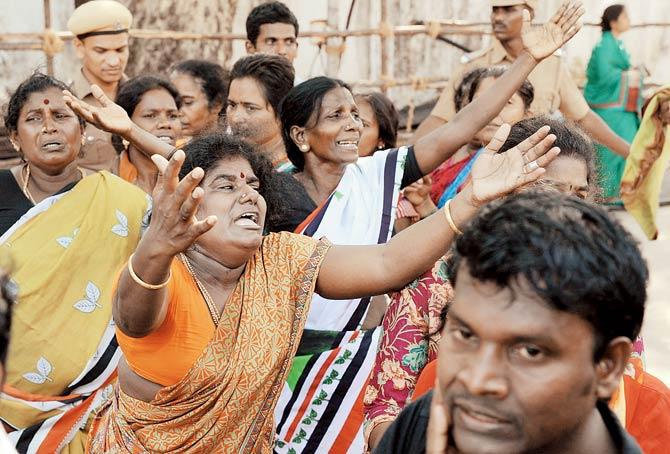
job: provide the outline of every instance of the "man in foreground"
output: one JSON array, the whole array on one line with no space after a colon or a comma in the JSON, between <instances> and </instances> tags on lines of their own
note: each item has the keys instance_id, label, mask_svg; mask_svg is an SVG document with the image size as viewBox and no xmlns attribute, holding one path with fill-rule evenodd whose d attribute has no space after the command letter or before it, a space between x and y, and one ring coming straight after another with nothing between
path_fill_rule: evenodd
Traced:
<instances>
[{"instance_id":1,"label":"man in foreground","mask_svg":"<svg viewBox=\"0 0 670 454\"><path fill-rule=\"evenodd\" d=\"M617 389L642 323L646 297L647 267L630 235L602 210L583 201L548 192L527 192L485 207L455 244L452 279L455 295L442 331L435 389L405 409L384 436L375 453L433 453L458 452L475 453L642 453L636 442L622 427L606 403Z\"/></svg>"}]
</instances>

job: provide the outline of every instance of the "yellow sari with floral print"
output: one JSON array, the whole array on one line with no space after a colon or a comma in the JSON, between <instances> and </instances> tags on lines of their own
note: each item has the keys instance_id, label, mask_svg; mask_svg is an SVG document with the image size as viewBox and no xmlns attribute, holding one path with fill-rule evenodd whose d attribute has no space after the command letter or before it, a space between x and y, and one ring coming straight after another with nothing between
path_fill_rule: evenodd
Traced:
<instances>
[{"instance_id":1,"label":"yellow sari with floral print","mask_svg":"<svg viewBox=\"0 0 670 454\"><path fill-rule=\"evenodd\" d=\"M68 191L40 202L3 235L0 242L13 258L13 278L19 286L19 299L14 311L5 382L0 399L0 420L15 429L8 434L19 452L42 453L83 453L86 439L84 428L92 411L99 406L110 392L109 385L115 380L117 363L120 356L112 321L112 293L114 276L135 249L148 216L150 198L138 188L107 172L100 172L83 179Z\"/></svg>"}]
</instances>

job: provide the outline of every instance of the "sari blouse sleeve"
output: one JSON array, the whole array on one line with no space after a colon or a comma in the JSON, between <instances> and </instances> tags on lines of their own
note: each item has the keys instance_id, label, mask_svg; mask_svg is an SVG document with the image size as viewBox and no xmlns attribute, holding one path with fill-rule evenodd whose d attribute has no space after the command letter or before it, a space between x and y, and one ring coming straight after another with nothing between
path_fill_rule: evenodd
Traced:
<instances>
[{"instance_id":1,"label":"sari blouse sleeve","mask_svg":"<svg viewBox=\"0 0 670 454\"><path fill-rule=\"evenodd\" d=\"M393 421L408 402L415 387L418 376L425 365L436 356L436 349L439 336L433 334L438 330L440 312L451 297L451 288L447 282L446 265L441 259L434 267L404 289L394 294L383 322L383 333L372 374L366 389L364 399L365 423L365 435L366 443L374 427L383 422Z\"/></svg>"}]
</instances>

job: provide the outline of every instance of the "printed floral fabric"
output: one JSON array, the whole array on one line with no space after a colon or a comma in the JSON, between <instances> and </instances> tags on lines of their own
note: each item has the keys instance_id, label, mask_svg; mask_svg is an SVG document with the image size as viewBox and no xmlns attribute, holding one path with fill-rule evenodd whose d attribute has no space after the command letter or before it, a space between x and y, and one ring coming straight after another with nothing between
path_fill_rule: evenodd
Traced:
<instances>
[{"instance_id":1,"label":"printed floral fabric","mask_svg":"<svg viewBox=\"0 0 670 454\"><path fill-rule=\"evenodd\" d=\"M364 403L366 423L365 435L366 441L374 427L381 422L392 421L407 403L411 396L420 372L429 361L435 359L439 340L440 313L451 298L453 293L448 278L446 262L442 258L434 267L401 291L393 294L391 301L383 322L383 333L373 372L365 391Z\"/></svg>"}]
</instances>

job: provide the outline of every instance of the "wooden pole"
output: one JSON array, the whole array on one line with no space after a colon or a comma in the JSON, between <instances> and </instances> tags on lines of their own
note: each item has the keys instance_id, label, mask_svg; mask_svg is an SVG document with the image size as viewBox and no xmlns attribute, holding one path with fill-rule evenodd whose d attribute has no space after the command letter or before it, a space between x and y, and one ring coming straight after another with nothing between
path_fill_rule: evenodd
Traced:
<instances>
[{"instance_id":1,"label":"wooden pole","mask_svg":"<svg viewBox=\"0 0 670 454\"><path fill-rule=\"evenodd\" d=\"M52 25L51 20L51 9L50 0L43 0L44 12L44 26L45 30L51 29ZM52 55L46 54L47 74L53 76L54 74L54 59Z\"/></svg>"},{"instance_id":2,"label":"wooden pole","mask_svg":"<svg viewBox=\"0 0 670 454\"><path fill-rule=\"evenodd\" d=\"M385 35L380 35L381 42L380 47L381 49L380 54L381 62L380 67L382 78L391 78L391 70L390 59L388 53L388 39ZM380 0L381 8L381 23L384 24L388 23L388 9L387 0ZM387 92L387 85L382 85L381 89L383 93Z\"/></svg>"}]
</instances>

